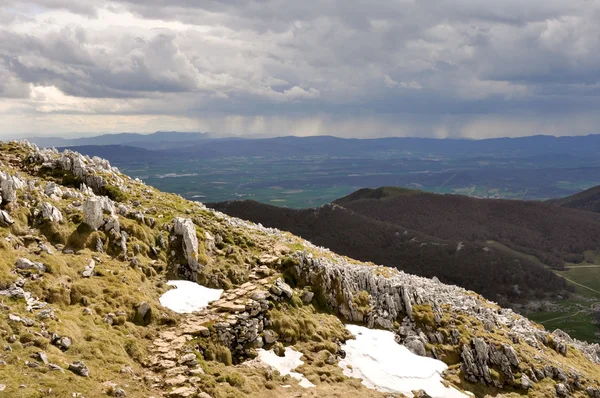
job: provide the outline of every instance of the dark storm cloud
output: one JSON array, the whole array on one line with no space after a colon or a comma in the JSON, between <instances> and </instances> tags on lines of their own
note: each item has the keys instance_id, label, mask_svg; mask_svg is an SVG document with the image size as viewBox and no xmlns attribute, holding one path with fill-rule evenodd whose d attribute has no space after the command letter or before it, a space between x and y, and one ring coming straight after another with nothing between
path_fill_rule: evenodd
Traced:
<instances>
[{"instance_id":1,"label":"dark storm cloud","mask_svg":"<svg viewBox=\"0 0 600 398\"><path fill-rule=\"evenodd\" d=\"M128 103L113 113L134 114L201 115L212 112L232 115L293 117L320 115L366 114L370 115L411 114L425 123L452 115L482 114L509 117L516 112L528 112L533 117L544 118L547 113L591 111L598 106L600 73L600 2L596 0L509 0L499 1L477 0L324 1L240 0L203 1L185 0L134 0L83 2L74 0L35 0L26 5L8 1L0 10L0 97L26 98L32 86L54 86L68 96L83 98L107 98ZM98 112L91 108L74 112Z\"/></svg>"}]
</instances>

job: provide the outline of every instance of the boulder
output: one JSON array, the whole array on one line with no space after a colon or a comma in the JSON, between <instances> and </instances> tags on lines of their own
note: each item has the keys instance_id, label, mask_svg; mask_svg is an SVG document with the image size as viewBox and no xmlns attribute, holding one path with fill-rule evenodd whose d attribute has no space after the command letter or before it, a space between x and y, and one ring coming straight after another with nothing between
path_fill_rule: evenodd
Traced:
<instances>
[{"instance_id":1,"label":"boulder","mask_svg":"<svg viewBox=\"0 0 600 398\"><path fill-rule=\"evenodd\" d=\"M80 376L85 377L89 377L89 370L85 364L81 361L75 361L69 365L68 369L74 373Z\"/></svg>"},{"instance_id":2,"label":"boulder","mask_svg":"<svg viewBox=\"0 0 600 398\"><path fill-rule=\"evenodd\" d=\"M417 337L419 336L410 336L405 340L404 344L408 350L417 355L422 356L426 356L427 352L426 351L425 346L422 341Z\"/></svg>"},{"instance_id":3,"label":"boulder","mask_svg":"<svg viewBox=\"0 0 600 398\"><path fill-rule=\"evenodd\" d=\"M263 336L265 344L271 344L275 343L278 339L279 338L278 334L274 331L269 329L264 331Z\"/></svg>"},{"instance_id":4,"label":"boulder","mask_svg":"<svg viewBox=\"0 0 600 398\"><path fill-rule=\"evenodd\" d=\"M564 383L558 383L555 388L556 390L556 394L560 397L565 397L569 396L569 391L567 387Z\"/></svg>"},{"instance_id":5,"label":"boulder","mask_svg":"<svg viewBox=\"0 0 600 398\"><path fill-rule=\"evenodd\" d=\"M146 326L150 324L152 319L152 310L148 302L143 302L136 307L136 311L134 317L134 321L137 325Z\"/></svg>"},{"instance_id":6,"label":"boulder","mask_svg":"<svg viewBox=\"0 0 600 398\"><path fill-rule=\"evenodd\" d=\"M0 210L0 225L7 226L13 225L14 223L14 221L6 211L2 210Z\"/></svg>"},{"instance_id":7,"label":"boulder","mask_svg":"<svg viewBox=\"0 0 600 398\"><path fill-rule=\"evenodd\" d=\"M310 291L306 290L302 293L301 299L304 304L310 304L312 301L314 297L314 293Z\"/></svg>"},{"instance_id":8,"label":"boulder","mask_svg":"<svg viewBox=\"0 0 600 398\"><path fill-rule=\"evenodd\" d=\"M174 219L174 226L173 230L175 234L181 236L183 241L182 247L184 255L192 272L197 272L200 268L198 261L198 241L195 227L191 219L178 217Z\"/></svg>"},{"instance_id":9,"label":"boulder","mask_svg":"<svg viewBox=\"0 0 600 398\"><path fill-rule=\"evenodd\" d=\"M4 202L15 202L17 199L17 190L25 185L18 177L12 176L4 172L0 172L0 182L1 196Z\"/></svg>"},{"instance_id":10,"label":"boulder","mask_svg":"<svg viewBox=\"0 0 600 398\"><path fill-rule=\"evenodd\" d=\"M94 272L95 268L95 261L92 259L86 267L82 273L82 275L84 278L88 278L92 276Z\"/></svg>"},{"instance_id":11,"label":"boulder","mask_svg":"<svg viewBox=\"0 0 600 398\"><path fill-rule=\"evenodd\" d=\"M44 190L45 195L49 197L54 197L54 199L59 199L62 197L63 193L61 189L58 185L53 182L49 182L46 186Z\"/></svg>"},{"instance_id":12,"label":"boulder","mask_svg":"<svg viewBox=\"0 0 600 398\"><path fill-rule=\"evenodd\" d=\"M95 231L104 223L103 216L103 205L102 201L98 198L91 198L86 200L83 206L83 210L84 216L83 222Z\"/></svg>"},{"instance_id":13,"label":"boulder","mask_svg":"<svg viewBox=\"0 0 600 398\"><path fill-rule=\"evenodd\" d=\"M28 259L24 258L20 258L16 260L15 265L17 269L27 270L32 269L36 269L42 272L45 272L46 268L42 263L34 262Z\"/></svg>"},{"instance_id":14,"label":"boulder","mask_svg":"<svg viewBox=\"0 0 600 398\"><path fill-rule=\"evenodd\" d=\"M42 203L42 209L41 214L43 220L48 221L52 223L62 223L63 219L63 216L60 210L47 202Z\"/></svg>"}]
</instances>

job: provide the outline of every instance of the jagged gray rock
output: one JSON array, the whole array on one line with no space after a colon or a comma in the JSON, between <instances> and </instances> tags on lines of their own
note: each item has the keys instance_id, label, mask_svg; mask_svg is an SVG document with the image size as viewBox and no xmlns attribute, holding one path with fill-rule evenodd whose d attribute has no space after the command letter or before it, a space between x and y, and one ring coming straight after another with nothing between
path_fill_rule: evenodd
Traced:
<instances>
[{"instance_id":1,"label":"jagged gray rock","mask_svg":"<svg viewBox=\"0 0 600 398\"><path fill-rule=\"evenodd\" d=\"M134 319L134 323L139 325L146 326L151 323L152 319L152 310L148 302L141 302L136 308Z\"/></svg>"},{"instance_id":2,"label":"jagged gray rock","mask_svg":"<svg viewBox=\"0 0 600 398\"><path fill-rule=\"evenodd\" d=\"M42 263L36 262L34 262L28 259L24 258L20 258L16 260L15 265L17 269L27 270L32 269L36 269L42 272L46 272L46 268Z\"/></svg>"},{"instance_id":3,"label":"jagged gray rock","mask_svg":"<svg viewBox=\"0 0 600 398\"><path fill-rule=\"evenodd\" d=\"M14 221L6 211L2 210L0 210L0 225L9 226L14 224Z\"/></svg>"},{"instance_id":4,"label":"jagged gray rock","mask_svg":"<svg viewBox=\"0 0 600 398\"><path fill-rule=\"evenodd\" d=\"M0 187L2 200L6 202L13 202L17 200L17 190L25 186L25 183L19 178L15 176L11 176L10 174L0 171Z\"/></svg>"},{"instance_id":5,"label":"jagged gray rock","mask_svg":"<svg viewBox=\"0 0 600 398\"><path fill-rule=\"evenodd\" d=\"M182 247L184 255L187 261L187 264L192 275L196 275L200 270L200 266L198 262L198 241L195 227L191 219L178 217L173 220L173 232L182 238Z\"/></svg>"},{"instance_id":6,"label":"jagged gray rock","mask_svg":"<svg viewBox=\"0 0 600 398\"><path fill-rule=\"evenodd\" d=\"M60 210L47 202L42 203L41 215L43 220L51 221L49 222L53 223L63 223L63 216Z\"/></svg>"},{"instance_id":7,"label":"jagged gray rock","mask_svg":"<svg viewBox=\"0 0 600 398\"><path fill-rule=\"evenodd\" d=\"M88 278L92 276L94 272L95 268L95 262L92 258L88 264L82 272L82 276L85 278Z\"/></svg>"},{"instance_id":8,"label":"jagged gray rock","mask_svg":"<svg viewBox=\"0 0 600 398\"><path fill-rule=\"evenodd\" d=\"M85 377L89 377L90 373L89 370L85 364L81 361L75 361L69 365L68 369L74 373L80 376Z\"/></svg>"},{"instance_id":9,"label":"jagged gray rock","mask_svg":"<svg viewBox=\"0 0 600 398\"><path fill-rule=\"evenodd\" d=\"M91 198L86 200L83 206L83 210L84 216L83 222L93 229L96 230L101 227L104 221L103 218L103 206L101 198Z\"/></svg>"},{"instance_id":10,"label":"jagged gray rock","mask_svg":"<svg viewBox=\"0 0 600 398\"><path fill-rule=\"evenodd\" d=\"M63 191L62 190L57 184L53 182L49 182L46 186L44 190L44 194L56 200L60 199L63 195Z\"/></svg>"}]
</instances>

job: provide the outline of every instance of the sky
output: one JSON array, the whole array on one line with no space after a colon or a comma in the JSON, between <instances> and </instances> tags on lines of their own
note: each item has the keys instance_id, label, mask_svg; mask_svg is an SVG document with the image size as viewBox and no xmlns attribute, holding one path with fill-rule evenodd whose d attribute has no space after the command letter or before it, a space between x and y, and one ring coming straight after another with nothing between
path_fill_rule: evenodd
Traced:
<instances>
[{"instance_id":1,"label":"sky","mask_svg":"<svg viewBox=\"0 0 600 398\"><path fill-rule=\"evenodd\" d=\"M30 136L79 136L110 132L198 131L224 135L265 136L329 134L344 137L412 136L482 138L541 134L564 135L600 133L600 0L210 0L114 0L46 0L22 1L0 0L0 139Z\"/></svg>"}]
</instances>

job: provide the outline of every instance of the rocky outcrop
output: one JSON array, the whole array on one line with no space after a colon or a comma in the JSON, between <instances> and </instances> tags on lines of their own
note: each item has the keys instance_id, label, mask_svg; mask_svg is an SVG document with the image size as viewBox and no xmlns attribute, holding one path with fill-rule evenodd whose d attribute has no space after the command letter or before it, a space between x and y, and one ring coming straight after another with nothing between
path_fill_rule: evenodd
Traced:
<instances>
[{"instance_id":1,"label":"rocky outcrop","mask_svg":"<svg viewBox=\"0 0 600 398\"><path fill-rule=\"evenodd\" d=\"M538 349L555 350L564 356L568 345L580 351L593 363L600 364L600 345L581 342L572 339L565 333L558 331L552 334L534 325L530 321L508 309L501 308L464 289L387 268L350 262L329 252L327 256L317 257L305 252L297 252L288 265L299 285L316 286L321 301L349 321L390 329L397 333L396 341L405 345L416 354L437 357L436 345L454 346L460 356L463 376L471 382L479 382L501 388L508 383L515 384L515 373L520 372L523 365L514 344L527 344ZM525 390L533 382L548 377L562 383L565 388L557 387L557 392L581 390L583 386L573 380L581 380L582 376L572 370L553 365L547 369L541 356L532 365L525 379L519 380ZM482 337L472 337L468 344L461 343L470 331L464 328L459 332L459 317L470 320L467 327L472 329L474 325L480 325L481 331L471 333L480 333ZM367 308L358 309L356 303L366 297L370 297ZM495 338L491 331L512 343L506 343Z\"/></svg>"},{"instance_id":2,"label":"rocky outcrop","mask_svg":"<svg viewBox=\"0 0 600 398\"><path fill-rule=\"evenodd\" d=\"M30 145L33 152L29 158L30 161L48 169L58 169L70 172L83 184L97 194L102 194L103 190L108 184L108 179L110 179L112 184L124 190L125 188L123 179L119 176L118 169L111 167L109 161L95 157L91 158L69 150L59 153L54 149L44 149L40 150L36 145ZM85 190L81 190L85 193L90 193Z\"/></svg>"}]
</instances>

